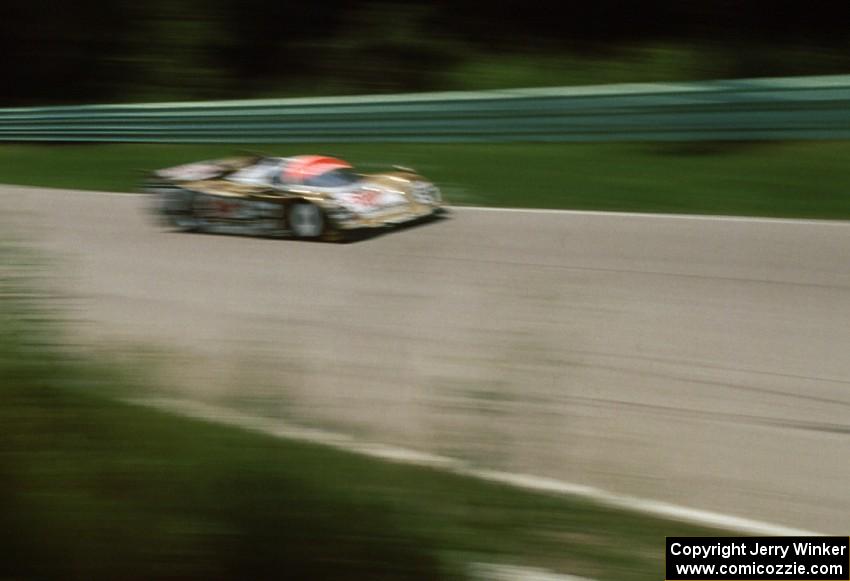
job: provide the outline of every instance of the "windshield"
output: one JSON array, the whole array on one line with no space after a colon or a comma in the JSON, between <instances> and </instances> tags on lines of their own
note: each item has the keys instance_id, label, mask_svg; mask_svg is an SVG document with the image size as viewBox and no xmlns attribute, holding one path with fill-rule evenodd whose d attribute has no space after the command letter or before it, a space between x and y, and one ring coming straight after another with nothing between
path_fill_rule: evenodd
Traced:
<instances>
[{"instance_id":1,"label":"windshield","mask_svg":"<svg viewBox=\"0 0 850 581\"><path fill-rule=\"evenodd\" d=\"M226 179L230 181L254 185L267 185L277 183L282 163L282 158L263 158L256 163L240 169L230 174Z\"/></svg>"},{"instance_id":2,"label":"windshield","mask_svg":"<svg viewBox=\"0 0 850 581\"><path fill-rule=\"evenodd\" d=\"M348 185L359 181L360 177L348 168L337 168L305 179L303 183L309 186L333 188Z\"/></svg>"}]
</instances>

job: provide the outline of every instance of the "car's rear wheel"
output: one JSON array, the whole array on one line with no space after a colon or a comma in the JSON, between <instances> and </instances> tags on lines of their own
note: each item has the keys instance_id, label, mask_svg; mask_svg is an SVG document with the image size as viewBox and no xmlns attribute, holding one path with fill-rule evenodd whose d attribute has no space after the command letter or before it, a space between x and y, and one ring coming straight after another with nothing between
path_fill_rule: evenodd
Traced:
<instances>
[{"instance_id":1,"label":"car's rear wheel","mask_svg":"<svg viewBox=\"0 0 850 581\"><path fill-rule=\"evenodd\" d=\"M195 232L201 230L201 224L199 220L193 216L189 215L176 215L171 218L171 223L175 229L180 232Z\"/></svg>"},{"instance_id":2,"label":"car's rear wheel","mask_svg":"<svg viewBox=\"0 0 850 581\"><path fill-rule=\"evenodd\" d=\"M186 232L196 231L200 229L201 222L196 215L194 209L194 205L195 197L192 193L180 190L163 194L161 202L162 206L162 212L165 216L167 222L176 230Z\"/></svg>"},{"instance_id":3,"label":"car's rear wheel","mask_svg":"<svg viewBox=\"0 0 850 581\"><path fill-rule=\"evenodd\" d=\"M327 230L327 222L323 210L319 207L313 204L306 202L299 202L292 205L289 210L287 216L289 229L294 237L304 239L317 239L323 236Z\"/></svg>"}]
</instances>

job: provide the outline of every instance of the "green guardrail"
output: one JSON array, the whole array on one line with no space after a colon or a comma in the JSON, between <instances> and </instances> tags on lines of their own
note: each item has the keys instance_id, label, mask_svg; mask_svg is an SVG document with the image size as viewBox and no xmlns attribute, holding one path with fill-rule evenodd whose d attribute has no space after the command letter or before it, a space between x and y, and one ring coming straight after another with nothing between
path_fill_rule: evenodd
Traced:
<instances>
[{"instance_id":1,"label":"green guardrail","mask_svg":"<svg viewBox=\"0 0 850 581\"><path fill-rule=\"evenodd\" d=\"M850 75L716 81L675 84L670 83L365 96L145 104L15 108L0 109L0 141L258 143L315 142L634 141L681 140L850 139Z\"/></svg>"}]
</instances>

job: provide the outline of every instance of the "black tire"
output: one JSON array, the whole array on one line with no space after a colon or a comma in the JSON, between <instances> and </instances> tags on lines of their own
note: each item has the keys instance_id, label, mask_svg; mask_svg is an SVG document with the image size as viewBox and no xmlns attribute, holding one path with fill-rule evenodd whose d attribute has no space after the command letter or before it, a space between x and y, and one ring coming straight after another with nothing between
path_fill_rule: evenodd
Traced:
<instances>
[{"instance_id":1,"label":"black tire","mask_svg":"<svg viewBox=\"0 0 850 581\"><path fill-rule=\"evenodd\" d=\"M314 204L307 202L298 202L290 206L287 213L287 222L289 230L294 238L303 239L311 239L313 240L323 238L329 230L327 218L322 208Z\"/></svg>"}]
</instances>

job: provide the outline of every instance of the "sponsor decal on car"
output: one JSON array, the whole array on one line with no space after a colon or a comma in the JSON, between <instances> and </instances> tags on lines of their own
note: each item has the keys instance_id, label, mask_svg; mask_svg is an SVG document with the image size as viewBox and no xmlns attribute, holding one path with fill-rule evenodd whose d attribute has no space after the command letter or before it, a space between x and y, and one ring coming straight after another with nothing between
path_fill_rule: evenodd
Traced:
<instances>
[{"instance_id":1,"label":"sponsor decal on car","mask_svg":"<svg viewBox=\"0 0 850 581\"><path fill-rule=\"evenodd\" d=\"M400 192L370 185L365 185L352 192L343 193L334 195L334 199L347 209L358 214L366 215L378 213L408 204L407 198Z\"/></svg>"},{"instance_id":2,"label":"sponsor decal on car","mask_svg":"<svg viewBox=\"0 0 850 581\"><path fill-rule=\"evenodd\" d=\"M196 204L196 211L198 215L205 218L247 220L270 219L278 219L282 217L283 210L281 205L267 202L216 196L203 195L198 197Z\"/></svg>"}]
</instances>

